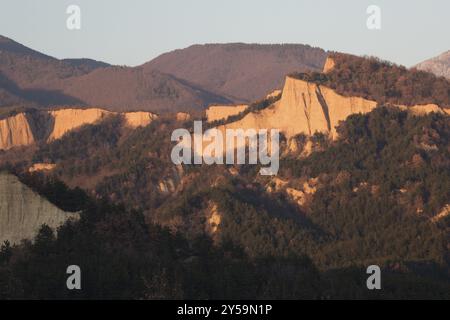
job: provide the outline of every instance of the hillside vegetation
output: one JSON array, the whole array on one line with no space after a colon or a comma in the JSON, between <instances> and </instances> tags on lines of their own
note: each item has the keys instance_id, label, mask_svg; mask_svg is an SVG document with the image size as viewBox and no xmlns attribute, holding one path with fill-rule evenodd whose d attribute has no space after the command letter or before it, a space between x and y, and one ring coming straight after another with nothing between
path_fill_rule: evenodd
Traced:
<instances>
[{"instance_id":1,"label":"hillside vegetation","mask_svg":"<svg viewBox=\"0 0 450 320\"><path fill-rule=\"evenodd\" d=\"M209 127L247 118L251 115L283 120L290 135L281 136L280 169L277 176L260 176L258 165L174 165L170 158L172 148L171 133L179 127L192 131L193 121L180 121L170 116L160 116L146 125L134 129L121 125L122 119L116 116L79 127L52 141L41 141L28 148L16 148L0 153L0 167L11 171L36 192L67 212L81 211L79 221L68 221L57 232L43 225L33 242L27 241L15 246L5 242L0 249L0 298L210 299L284 299L381 298L450 299L450 216L447 210L450 198L450 123L446 112L418 115L391 105L431 103L448 106L449 84L446 80L421 71L412 71L371 58L367 59L344 55L334 55L335 67L325 73L303 73L296 76L332 88L323 91L319 86L289 78L287 94L252 103L247 110L224 121L204 125ZM75 262L83 269L83 290L75 293L64 289L66 266ZM374 263L382 268L382 290L366 290L366 267ZM317 119L328 118L328 131L297 130L310 121L312 113ZM36 163L52 164L50 171L30 172L29 168ZM370 108L356 108L362 100L361 96L370 99ZM337 134L330 138L331 124ZM329 104L323 97L332 97L334 102ZM340 117L332 117L334 111L342 112ZM347 97L337 96L332 89Z\"/></svg>"},{"instance_id":2,"label":"hillside vegetation","mask_svg":"<svg viewBox=\"0 0 450 320\"><path fill-rule=\"evenodd\" d=\"M446 79L442 77L438 77L431 73L414 69L409 69L375 58L370 57L368 58L338 53L334 53L329 56L335 63L333 68L325 74L316 72L302 73L291 74L298 78L322 84L336 90L340 94L348 96L359 96L367 99L374 100L381 104L413 105L434 103L442 107L450 108L450 82Z\"/></svg>"},{"instance_id":3,"label":"hillside vegetation","mask_svg":"<svg viewBox=\"0 0 450 320\"><path fill-rule=\"evenodd\" d=\"M445 115L432 114L420 118L392 108L379 108L368 114L352 116L338 128L340 138L333 142L319 136L313 138L323 149L305 158L282 158L280 177L292 184L313 178L317 178L316 193L301 207L283 191L267 192L268 179L259 177L256 167L246 166L235 167L240 176L231 175L228 167L202 166L186 167L181 171L170 164L169 131L178 124L166 119L155 120L148 126L110 140L103 149L101 141L115 134L113 122L87 126L77 133L71 133L38 152L36 157L57 162L54 176L69 181L76 176L91 181L90 191L101 201L91 200L86 205L80 222L63 226L57 239L44 227L35 244L25 244L16 248L3 247L3 254L3 291L6 296L49 297L168 298L378 298L414 297L443 298L450 294L448 243L449 217L431 221L449 200L449 123ZM89 274L88 291L72 296L67 291L50 289L65 275L57 268L70 260L79 262ZM371 264L382 265L386 286L383 292L373 293L365 289L365 266ZM52 183L40 182L37 175L22 180L32 179L34 189L43 194L51 194ZM25 265L34 265L34 270L48 275L45 282L34 283L38 277L29 277L30 271ZM159 188L159 182L173 179L175 190L167 192ZM86 201L77 191L70 196L57 196L70 202L71 196ZM87 151L79 153L70 152L75 143ZM49 270L41 270L47 265L49 258L54 262ZM107 205L104 201L124 204L120 207ZM97 271L99 258L103 269Z\"/></svg>"}]
</instances>

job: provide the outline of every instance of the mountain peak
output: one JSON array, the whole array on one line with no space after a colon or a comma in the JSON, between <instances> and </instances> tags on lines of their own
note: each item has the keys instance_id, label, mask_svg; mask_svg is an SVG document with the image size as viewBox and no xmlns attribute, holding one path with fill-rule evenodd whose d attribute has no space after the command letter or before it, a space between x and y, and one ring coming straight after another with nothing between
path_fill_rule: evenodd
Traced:
<instances>
[{"instance_id":1,"label":"mountain peak","mask_svg":"<svg viewBox=\"0 0 450 320\"><path fill-rule=\"evenodd\" d=\"M450 50L447 51L433 58L424 61L420 63L415 66L417 69L426 71L431 72L438 76L443 76L450 79Z\"/></svg>"},{"instance_id":2,"label":"mountain peak","mask_svg":"<svg viewBox=\"0 0 450 320\"><path fill-rule=\"evenodd\" d=\"M180 79L187 80L209 90L231 98L236 102L242 103L261 99L269 92L281 88L286 74L297 71L321 71L323 67L327 54L324 50L301 44L262 44L230 43L220 44L209 43L211 44L195 45L163 54L142 66L148 69L156 69L173 75Z\"/></svg>"},{"instance_id":3,"label":"mountain peak","mask_svg":"<svg viewBox=\"0 0 450 320\"><path fill-rule=\"evenodd\" d=\"M0 35L0 52L5 52L15 54L23 55L32 56L36 58L40 58L56 60L56 59L52 57L39 52L34 50L19 43L7 37Z\"/></svg>"}]
</instances>

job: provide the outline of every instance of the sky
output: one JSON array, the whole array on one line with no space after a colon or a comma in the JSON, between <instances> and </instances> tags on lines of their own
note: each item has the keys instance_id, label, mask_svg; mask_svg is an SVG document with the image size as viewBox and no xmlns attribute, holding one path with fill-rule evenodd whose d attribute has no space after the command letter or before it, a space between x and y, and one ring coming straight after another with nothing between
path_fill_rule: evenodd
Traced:
<instances>
[{"instance_id":1,"label":"sky","mask_svg":"<svg viewBox=\"0 0 450 320\"><path fill-rule=\"evenodd\" d=\"M258 0L0 0L0 34L41 52L59 58L90 58L114 64L136 66L148 61L165 52L187 47L193 44L238 42L253 43L296 43L307 44L328 50L344 52L360 55L373 55L408 67L450 49L450 0ZM77 5L80 9L80 29L68 30L66 23L69 16L66 12L69 5ZM365 23L370 15L366 11L371 4L380 7L380 29L370 30Z\"/></svg>"}]
</instances>

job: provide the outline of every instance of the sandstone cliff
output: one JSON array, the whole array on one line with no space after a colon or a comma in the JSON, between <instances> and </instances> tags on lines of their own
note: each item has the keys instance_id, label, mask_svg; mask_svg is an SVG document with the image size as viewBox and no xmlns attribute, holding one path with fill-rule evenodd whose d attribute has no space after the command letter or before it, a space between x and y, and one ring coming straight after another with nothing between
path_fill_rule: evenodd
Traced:
<instances>
[{"instance_id":1,"label":"sandstone cliff","mask_svg":"<svg viewBox=\"0 0 450 320\"><path fill-rule=\"evenodd\" d=\"M282 93L282 90L278 89L277 89L275 90L274 90L268 94L267 94L265 98L267 99L274 98L278 96Z\"/></svg>"},{"instance_id":2,"label":"sandstone cliff","mask_svg":"<svg viewBox=\"0 0 450 320\"><path fill-rule=\"evenodd\" d=\"M48 136L48 141L56 140L60 138L66 133L83 125L95 123L110 114L111 112L104 110L96 108L92 108L88 109L62 109L49 112L54 119L54 126L52 131L49 137Z\"/></svg>"},{"instance_id":3,"label":"sandstone cliff","mask_svg":"<svg viewBox=\"0 0 450 320\"><path fill-rule=\"evenodd\" d=\"M49 136L48 141L59 139L66 133L87 124L93 124L103 120L106 116L119 114L123 116L125 120L125 125L132 128L136 128L142 126L147 126L152 121L157 118L157 115L150 112L145 112L141 111L137 112L132 112L118 113L96 108L91 108L87 109L62 109L49 112L54 117L54 125L53 130Z\"/></svg>"},{"instance_id":4,"label":"sandstone cliff","mask_svg":"<svg viewBox=\"0 0 450 320\"><path fill-rule=\"evenodd\" d=\"M6 150L16 146L25 146L34 143L34 138L29 121L24 113L20 113L16 115L2 120L0 120L0 150Z\"/></svg>"},{"instance_id":5,"label":"sandstone cliff","mask_svg":"<svg viewBox=\"0 0 450 320\"><path fill-rule=\"evenodd\" d=\"M176 117L175 115L177 121L187 121L191 119L191 117L189 113L181 112L176 113Z\"/></svg>"},{"instance_id":6,"label":"sandstone cliff","mask_svg":"<svg viewBox=\"0 0 450 320\"><path fill-rule=\"evenodd\" d=\"M336 138L336 127L340 121L344 121L348 116L358 113L364 114L369 112L377 106L377 102L358 97L349 97L343 96L337 93L332 89L318 84L297 79L287 76L280 100L263 110L249 113L240 120L218 127L222 130L227 128L234 129L246 129L250 128L257 129L279 129L288 139L299 134L312 135L317 132L326 134L332 138ZM404 106L398 106L398 107L419 115L425 114L431 112L448 113L448 110L441 108L436 105L430 104L428 105Z\"/></svg>"},{"instance_id":7,"label":"sandstone cliff","mask_svg":"<svg viewBox=\"0 0 450 320\"><path fill-rule=\"evenodd\" d=\"M44 140L50 142L60 138L65 134L84 125L96 123L105 119L107 116L119 114L123 116L125 125L131 128L136 128L142 126L146 126L156 119L158 115L148 112L135 112L117 113L97 108L79 109L71 108L69 109L63 109L48 111L35 111L34 114L44 115L50 120L43 123L25 113L20 113L16 115L0 120L0 150L7 150L14 147L30 145L37 141ZM42 137L37 131L46 133Z\"/></svg>"},{"instance_id":8,"label":"sandstone cliff","mask_svg":"<svg viewBox=\"0 0 450 320\"><path fill-rule=\"evenodd\" d=\"M402 105L396 106L399 108L403 110L405 110L415 115L425 115L432 112L437 113L442 113L449 114L450 116L450 109L446 108L442 108L439 106L435 104L423 104L425 105L420 105L408 106Z\"/></svg>"},{"instance_id":9,"label":"sandstone cliff","mask_svg":"<svg viewBox=\"0 0 450 320\"><path fill-rule=\"evenodd\" d=\"M57 228L67 220L71 218L78 219L79 213L68 213L58 208L23 184L13 175L4 173L0 173L0 243L8 239L11 243L18 243L23 239L32 239L36 234L43 223L53 228Z\"/></svg>"},{"instance_id":10,"label":"sandstone cliff","mask_svg":"<svg viewBox=\"0 0 450 320\"><path fill-rule=\"evenodd\" d=\"M56 166L56 164L50 163L36 163L32 165L28 170L30 173L34 172L45 171L49 171L53 170Z\"/></svg>"},{"instance_id":11,"label":"sandstone cliff","mask_svg":"<svg viewBox=\"0 0 450 320\"><path fill-rule=\"evenodd\" d=\"M324 65L323 69L323 73L326 73L330 71L334 68L335 64L335 62L331 57L327 57L327 58Z\"/></svg>"},{"instance_id":12,"label":"sandstone cliff","mask_svg":"<svg viewBox=\"0 0 450 320\"><path fill-rule=\"evenodd\" d=\"M302 80L287 77L281 99L262 111L250 113L240 120L226 125L226 128L252 128L256 129L273 128L277 128L289 138L301 133L311 135L317 132L328 134L335 135L335 127L339 121L345 120L350 114L370 112L377 104L376 102L357 97L345 97L336 93L332 89Z\"/></svg>"},{"instance_id":13,"label":"sandstone cliff","mask_svg":"<svg viewBox=\"0 0 450 320\"><path fill-rule=\"evenodd\" d=\"M126 125L132 128L138 128L136 127L146 126L152 122L150 121L152 121L158 117L154 114L149 112L144 112L140 111L142 112L130 112L124 113L125 121L126 121Z\"/></svg>"},{"instance_id":14,"label":"sandstone cliff","mask_svg":"<svg viewBox=\"0 0 450 320\"><path fill-rule=\"evenodd\" d=\"M211 122L220 120L224 120L231 116L239 114L241 112L245 111L248 107L248 105L218 105L214 106L210 106L206 111L207 122Z\"/></svg>"}]
</instances>

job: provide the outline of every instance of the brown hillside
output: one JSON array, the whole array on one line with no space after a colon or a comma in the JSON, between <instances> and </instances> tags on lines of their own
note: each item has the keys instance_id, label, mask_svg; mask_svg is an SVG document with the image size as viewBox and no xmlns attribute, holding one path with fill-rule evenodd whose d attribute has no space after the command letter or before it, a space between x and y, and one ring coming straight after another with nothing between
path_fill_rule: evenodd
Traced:
<instances>
[{"instance_id":1,"label":"brown hillside","mask_svg":"<svg viewBox=\"0 0 450 320\"><path fill-rule=\"evenodd\" d=\"M28 48L8 38L0 36L0 107L18 105L22 106L47 107L66 105L96 105L107 109L124 111L131 110L172 111L202 109L211 103L230 103L231 101L227 99L169 75L139 67L135 68L110 66L104 63L88 59L69 59L59 60Z\"/></svg>"},{"instance_id":2,"label":"brown hillside","mask_svg":"<svg viewBox=\"0 0 450 320\"><path fill-rule=\"evenodd\" d=\"M146 70L140 67L133 68L127 67L110 67L96 70L86 75L65 80L61 85L61 89L66 95L76 97L88 105L101 106L110 110L118 111L137 110L144 110L161 112L179 110L187 111L204 109L209 103L229 103L230 101L225 98L192 85L184 81L180 81L172 76L153 70Z\"/></svg>"},{"instance_id":3,"label":"brown hillside","mask_svg":"<svg viewBox=\"0 0 450 320\"><path fill-rule=\"evenodd\" d=\"M216 44L194 45L187 48L166 53L145 64L145 69L156 69L166 73L172 74L179 78L188 80L204 88L230 97L237 102L248 102L263 98L269 92L282 87L286 74L296 71L321 71L326 58L326 52L321 49L299 44L268 45L233 43L228 44Z\"/></svg>"}]
</instances>

